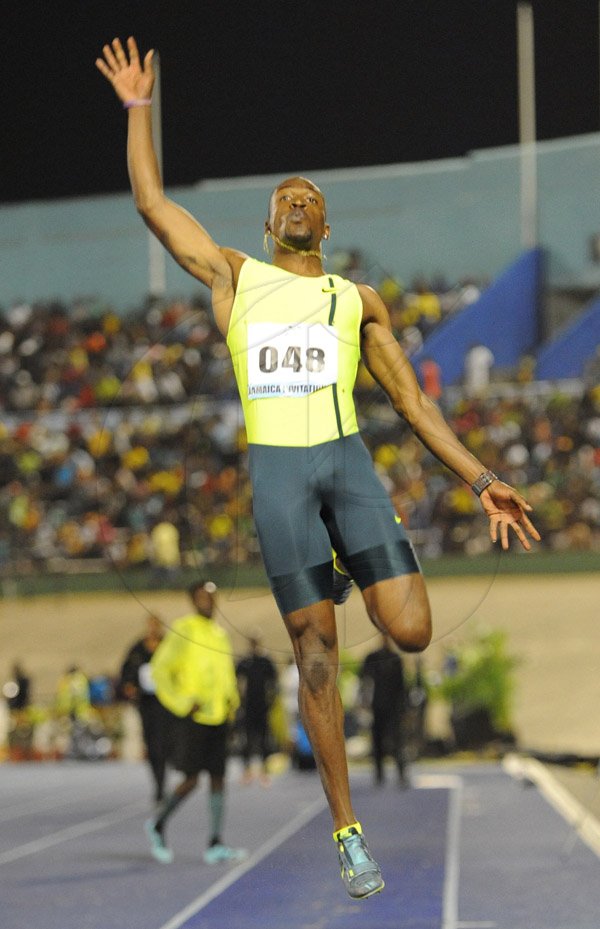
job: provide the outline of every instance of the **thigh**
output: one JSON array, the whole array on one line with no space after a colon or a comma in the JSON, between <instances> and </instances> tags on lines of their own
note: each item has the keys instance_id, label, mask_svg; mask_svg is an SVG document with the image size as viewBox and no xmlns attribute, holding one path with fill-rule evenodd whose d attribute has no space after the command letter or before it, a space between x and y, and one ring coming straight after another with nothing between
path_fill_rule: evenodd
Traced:
<instances>
[{"instance_id":1,"label":"thigh","mask_svg":"<svg viewBox=\"0 0 600 929\"><path fill-rule=\"evenodd\" d=\"M419 573L413 573L381 580L363 589L362 594L368 614L373 622L381 632L388 634L401 649L412 652L419 652L428 646L432 632L431 610L423 576Z\"/></svg>"},{"instance_id":2,"label":"thigh","mask_svg":"<svg viewBox=\"0 0 600 929\"><path fill-rule=\"evenodd\" d=\"M277 447L251 445L249 449L251 475L253 491L253 514L265 566L272 590L282 614L291 612L331 596L332 576L332 557L330 540L320 514L321 504L314 449Z\"/></svg>"},{"instance_id":3,"label":"thigh","mask_svg":"<svg viewBox=\"0 0 600 929\"><path fill-rule=\"evenodd\" d=\"M333 545L358 586L363 589L381 580L405 574L418 573L420 569L415 553L385 488L375 472L371 458L359 435L353 435L339 441L336 448L336 462L332 481L327 493L323 513Z\"/></svg>"}]
</instances>

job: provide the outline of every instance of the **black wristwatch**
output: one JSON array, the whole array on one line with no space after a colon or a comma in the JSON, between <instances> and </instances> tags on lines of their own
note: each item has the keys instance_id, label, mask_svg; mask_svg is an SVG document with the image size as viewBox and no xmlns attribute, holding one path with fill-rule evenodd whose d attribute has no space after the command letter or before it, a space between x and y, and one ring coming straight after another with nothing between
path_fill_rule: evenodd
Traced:
<instances>
[{"instance_id":1,"label":"black wristwatch","mask_svg":"<svg viewBox=\"0 0 600 929\"><path fill-rule=\"evenodd\" d=\"M475 481L471 486L471 488L476 495L480 497L482 492L495 480L499 479L497 475L491 470L485 470Z\"/></svg>"}]
</instances>

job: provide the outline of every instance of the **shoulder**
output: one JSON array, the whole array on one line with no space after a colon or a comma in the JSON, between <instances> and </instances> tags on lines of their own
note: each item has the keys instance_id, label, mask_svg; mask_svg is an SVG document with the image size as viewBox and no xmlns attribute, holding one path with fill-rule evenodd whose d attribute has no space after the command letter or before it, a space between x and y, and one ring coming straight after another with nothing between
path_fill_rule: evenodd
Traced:
<instances>
[{"instance_id":1,"label":"shoulder","mask_svg":"<svg viewBox=\"0 0 600 929\"><path fill-rule=\"evenodd\" d=\"M374 322L379 323L389 328L390 324L388 311L382 299L375 289L369 285L358 283L356 286L361 298L363 306L362 325Z\"/></svg>"},{"instance_id":2,"label":"shoulder","mask_svg":"<svg viewBox=\"0 0 600 929\"><path fill-rule=\"evenodd\" d=\"M236 286L241 269L245 262L249 259L248 255L238 250L226 247L221 247L220 249L221 253L230 267L233 277L234 283Z\"/></svg>"}]
</instances>

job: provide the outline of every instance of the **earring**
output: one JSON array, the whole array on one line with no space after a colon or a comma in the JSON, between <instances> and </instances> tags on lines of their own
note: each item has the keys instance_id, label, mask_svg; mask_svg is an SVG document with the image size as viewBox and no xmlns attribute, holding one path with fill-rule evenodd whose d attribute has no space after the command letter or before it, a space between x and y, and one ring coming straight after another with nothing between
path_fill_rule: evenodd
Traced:
<instances>
[{"instance_id":1,"label":"earring","mask_svg":"<svg viewBox=\"0 0 600 929\"><path fill-rule=\"evenodd\" d=\"M270 253L269 242L270 233L269 231L265 231L263 241L263 249L266 254L270 257Z\"/></svg>"}]
</instances>

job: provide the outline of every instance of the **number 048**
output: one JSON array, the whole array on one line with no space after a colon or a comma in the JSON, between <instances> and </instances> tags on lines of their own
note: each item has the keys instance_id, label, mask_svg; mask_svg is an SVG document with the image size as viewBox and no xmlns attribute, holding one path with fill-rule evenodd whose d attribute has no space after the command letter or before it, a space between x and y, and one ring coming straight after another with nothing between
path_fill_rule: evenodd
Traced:
<instances>
[{"instance_id":1,"label":"number 048","mask_svg":"<svg viewBox=\"0 0 600 929\"><path fill-rule=\"evenodd\" d=\"M275 346L264 345L259 351L259 370L264 373L271 373L277 370L279 366L279 352ZM309 347L305 351L304 365L309 372L319 372L323 370L325 363L325 353L321 348ZM300 346L289 346L286 351L281 364L281 368L289 368L296 373L302 370L302 350Z\"/></svg>"}]
</instances>

